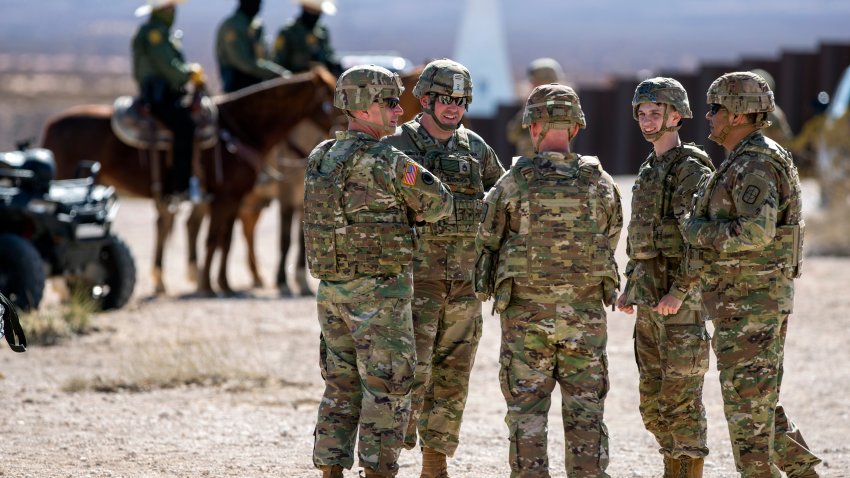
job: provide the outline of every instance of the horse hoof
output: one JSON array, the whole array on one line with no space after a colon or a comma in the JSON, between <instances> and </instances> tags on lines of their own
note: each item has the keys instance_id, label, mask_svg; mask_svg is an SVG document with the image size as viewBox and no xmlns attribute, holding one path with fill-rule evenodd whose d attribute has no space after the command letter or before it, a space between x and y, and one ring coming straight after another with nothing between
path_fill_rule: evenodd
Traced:
<instances>
[{"instance_id":1,"label":"horse hoof","mask_svg":"<svg viewBox=\"0 0 850 478\"><path fill-rule=\"evenodd\" d=\"M314 292L308 287L302 287L300 290L300 296L302 297L306 297L315 296Z\"/></svg>"},{"instance_id":2,"label":"horse hoof","mask_svg":"<svg viewBox=\"0 0 850 478\"><path fill-rule=\"evenodd\" d=\"M293 294L290 288L285 284L279 284L278 287L279 291L279 295L282 297L291 297L294 295Z\"/></svg>"}]
</instances>

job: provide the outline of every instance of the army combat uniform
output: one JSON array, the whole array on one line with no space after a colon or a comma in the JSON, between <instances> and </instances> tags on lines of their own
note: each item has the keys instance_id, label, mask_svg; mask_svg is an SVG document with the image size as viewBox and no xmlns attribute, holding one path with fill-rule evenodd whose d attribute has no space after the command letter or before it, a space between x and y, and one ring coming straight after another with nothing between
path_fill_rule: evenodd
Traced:
<instances>
[{"instance_id":1,"label":"army combat uniform","mask_svg":"<svg viewBox=\"0 0 850 478\"><path fill-rule=\"evenodd\" d=\"M477 134L460 126L445 145L430 135L421 124L421 114L400 127L395 135L385 137L383 141L401 150L439 177L453 191L455 208L453 215L446 219L417 228L420 233L420 252L414 259L414 289L413 316L416 335L417 364L413 395L413 415L405 441L408 448L416 446L416 431L418 427L421 444L451 457L457 448L462 417L468 393L468 383L482 329L481 304L472 290L470 274L475 262L474 241L485 191L492 187L504 171L492 149Z\"/></svg>"},{"instance_id":2,"label":"army combat uniform","mask_svg":"<svg viewBox=\"0 0 850 478\"><path fill-rule=\"evenodd\" d=\"M415 253L414 236L408 217L408 208L429 222L446 217L454 205L449 191L421 165L366 133L347 131L337 133L336 141L322 143L310 155L305 186L305 236L311 272L321 280L317 296L320 324L324 339L321 354L322 374L327 385L319 409L313 458L316 465L339 465L349 469L353 463L353 450L359 427L359 458L362 465L388 476L396 476L398 458L410 412L410 398L415 362L415 348L410 304L413 288L410 264Z\"/></svg>"},{"instance_id":3,"label":"army combat uniform","mask_svg":"<svg viewBox=\"0 0 850 478\"><path fill-rule=\"evenodd\" d=\"M609 387L606 356L607 325L603 302L612 303L618 276L613 254L622 226L620 195L616 185L594 157L548 152L530 158L522 157L486 196L485 211L476 240L479 262L493 260L492 269L496 311L501 313L502 345L500 357L500 383L508 408L506 420L509 430L511 476L548 476L547 437L547 417L555 385L561 386L567 470L570 477L608 477L604 471L608 463L608 432L603 422L604 400Z\"/></svg>"},{"instance_id":4,"label":"army combat uniform","mask_svg":"<svg viewBox=\"0 0 850 478\"><path fill-rule=\"evenodd\" d=\"M659 157L653 151L641 166L633 188L631 218L628 227L628 263L625 273L627 280L624 292L628 304L636 304L637 312L634 334L635 354L639 370L640 410L645 426L655 437L665 458L700 458L708 455L705 410L702 401L704 376L709 366L709 339L702 314L697 275L684 270L685 245L680 230L680 222L686 216L699 183L714 169L707 155L699 148L690 144L680 144ZM665 316L652 310L667 293L684 302L676 314Z\"/></svg>"},{"instance_id":5,"label":"army combat uniform","mask_svg":"<svg viewBox=\"0 0 850 478\"><path fill-rule=\"evenodd\" d=\"M251 18L241 10L237 10L221 24L218 30L216 45L216 54L224 92L232 92L256 84L262 81L279 77L286 74L286 69L268 59L266 48L263 38L263 29L262 20L258 17Z\"/></svg>"}]
</instances>

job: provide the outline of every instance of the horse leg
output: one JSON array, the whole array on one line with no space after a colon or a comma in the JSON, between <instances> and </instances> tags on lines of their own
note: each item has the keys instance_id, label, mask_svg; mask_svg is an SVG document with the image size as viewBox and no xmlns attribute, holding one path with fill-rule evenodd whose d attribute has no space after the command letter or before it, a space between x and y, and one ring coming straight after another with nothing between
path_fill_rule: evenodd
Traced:
<instances>
[{"instance_id":1,"label":"horse leg","mask_svg":"<svg viewBox=\"0 0 850 478\"><path fill-rule=\"evenodd\" d=\"M220 240L220 260L218 280L219 289L227 295L233 295L234 292L230 286L227 277L227 268L228 258L232 242L232 235L235 222L237 218L237 211L233 211L233 213L225 218L225 222L222 228L222 232Z\"/></svg>"},{"instance_id":2,"label":"horse leg","mask_svg":"<svg viewBox=\"0 0 850 478\"><path fill-rule=\"evenodd\" d=\"M248 264L250 272L252 276L254 288L263 288L263 281L258 269L257 262L255 244L255 233L258 222L263 209L269 202L253 192L247 195L243 200L238 215L242 225L243 235L246 241L248 256Z\"/></svg>"},{"instance_id":3,"label":"horse leg","mask_svg":"<svg viewBox=\"0 0 850 478\"><path fill-rule=\"evenodd\" d=\"M209 212L209 208L206 203L194 204L186 223L187 231L188 252L187 275L187 280L192 283L198 283L198 278L197 241L204 218Z\"/></svg>"},{"instance_id":4,"label":"horse leg","mask_svg":"<svg viewBox=\"0 0 850 478\"><path fill-rule=\"evenodd\" d=\"M310 296L314 295L308 284L306 265L305 242L303 226L303 208L299 213L298 221L296 222L297 232L299 239L299 248L296 265L295 277L299 290L300 296Z\"/></svg>"},{"instance_id":5,"label":"horse leg","mask_svg":"<svg viewBox=\"0 0 850 478\"><path fill-rule=\"evenodd\" d=\"M287 284L286 261L291 244L292 224L294 212L294 208L281 197L280 206L280 227L279 231L280 253L280 258L279 267L277 273L277 286L282 296L291 296L292 292Z\"/></svg>"},{"instance_id":6,"label":"horse leg","mask_svg":"<svg viewBox=\"0 0 850 478\"><path fill-rule=\"evenodd\" d=\"M156 233L156 241L154 262L152 274L155 290L155 294L165 294L165 288L162 276L164 248L167 239L172 229L175 215L166 202L162 201L155 201L155 206L157 210Z\"/></svg>"}]
</instances>

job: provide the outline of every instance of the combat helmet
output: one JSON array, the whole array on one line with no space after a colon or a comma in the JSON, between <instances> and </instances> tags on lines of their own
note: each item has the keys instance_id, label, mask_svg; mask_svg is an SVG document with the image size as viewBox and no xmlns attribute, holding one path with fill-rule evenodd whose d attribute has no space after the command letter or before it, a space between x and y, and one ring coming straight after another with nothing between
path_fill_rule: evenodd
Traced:
<instances>
[{"instance_id":1,"label":"combat helmet","mask_svg":"<svg viewBox=\"0 0 850 478\"><path fill-rule=\"evenodd\" d=\"M536 152L540 143L550 129L569 129L576 124L581 128L586 128L586 120L580 104L579 97L571 87L555 83L537 86L528 97L524 110L522 124L526 128L536 121L544 124L537 138L531 138Z\"/></svg>"},{"instance_id":2,"label":"combat helmet","mask_svg":"<svg viewBox=\"0 0 850 478\"><path fill-rule=\"evenodd\" d=\"M707 104L718 104L724 107L732 114L756 114L754 125L758 128L763 128L772 124L767 119L767 113L774 111L775 107L774 95L765 79L757 74L750 72L733 72L724 74L715 80L709 87L707 93ZM710 134L709 139L722 145L732 127L731 124L726 124L717 135Z\"/></svg>"},{"instance_id":3,"label":"combat helmet","mask_svg":"<svg viewBox=\"0 0 850 478\"><path fill-rule=\"evenodd\" d=\"M399 76L382 67L370 64L354 66L343 72L337 81L334 99L334 106L345 111L367 110L373 102L386 98L400 97L404 90Z\"/></svg>"},{"instance_id":4,"label":"combat helmet","mask_svg":"<svg viewBox=\"0 0 850 478\"><path fill-rule=\"evenodd\" d=\"M632 102L633 119L638 120L638 110L641 104L646 103L662 104L672 106L684 118L692 118L693 114L689 104L687 93L683 86L676 79L665 77L654 77L643 81L636 87ZM681 127L681 122L674 126L667 126L669 110L665 107L661 128L657 132L649 134L641 132L648 141L654 141L667 132L678 131Z\"/></svg>"},{"instance_id":5,"label":"combat helmet","mask_svg":"<svg viewBox=\"0 0 850 478\"><path fill-rule=\"evenodd\" d=\"M563 74L563 70L560 64L553 58L544 57L533 60L528 66L527 71L527 75L530 81L535 85L539 85L559 82Z\"/></svg>"},{"instance_id":6,"label":"combat helmet","mask_svg":"<svg viewBox=\"0 0 850 478\"><path fill-rule=\"evenodd\" d=\"M472 94L473 84L468 69L459 63L448 59L441 59L430 62L426 65L413 89L413 95L418 98L426 94L432 93L456 97L467 97L468 102L472 102Z\"/></svg>"}]
</instances>

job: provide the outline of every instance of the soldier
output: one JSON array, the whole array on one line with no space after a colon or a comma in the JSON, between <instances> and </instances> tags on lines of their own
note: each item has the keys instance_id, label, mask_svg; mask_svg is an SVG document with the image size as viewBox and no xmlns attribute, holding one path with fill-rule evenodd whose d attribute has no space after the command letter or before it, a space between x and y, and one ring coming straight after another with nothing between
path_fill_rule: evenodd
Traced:
<instances>
[{"instance_id":1,"label":"soldier","mask_svg":"<svg viewBox=\"0 0 850 478\"><path fill-rule=\"evenodd\" d=\"M337 11L336 0L293 0L302 5L301 15L287 23L279 32L276 40L274 57L276 62L291 71L296 73L308 70L313 62L322 63L332 73L337 77L341 71L340 63L330 42L328 28L319 20L322 14L334 15Z\"/></svg>"},{"instance_id":2,"label":"soldier","mask_svg":"<svg viewBox=\"0 0 850 478\"><path fill-rule=\"evenodd\" d=\"M710 139L722 146L729 154L704 187L700 188L691 217L684 223L683 236L690 245L689 264L702 277L702 298L707 319L714 319L713 349L716 354L725 412L737 469L743 477L780 477L780 470L793 478L819 477L814 468L821 460L809 450L800 432L788 418L778 401L783 370L783 358L788 319L793 303L793 279L799 276L802 257L801 189L797 172L790 153L760 132L767 124L766 116L775 106L773 94L764 79L750 71L723 74L711 84L707 93L707 103L712 106L706 115L710 128Z\"/></svg>"},{"instance_id":3,"label":"soldier","mask_svg":"<svg viewBox=\"0 0 850 478\"><path fill-rule=\"evenodd\" d=\"M417 362L413 392L413 410L405 438L406 448L416 447L418 428L423 457L422 478L448 477L446 456L453 456L459 441L459 432L468 391L469 378L482 329L481 305L472 289L470 272L474 264L474 239L485 193L504 172L495 153L480 136L460 124L473 96L470 72L462 65L447 58L426 64L413 91L424 111L382 141L401 150L434 173L453 191L455 210L454 216L420 228L420 252L414 259L414 294L413 309Z\"/></svg>"},{"instance_id":4,"label":"soldier","mask_svg":"<svg viewBox=\"0 0 850 478\"><path fill-rule=\"evenodd\" d=\"M326 385L316 424L313 460L325 478L343 478L342 470L353 465L354 443L359 431L359 459L367 477L395 477L409 415L415 363L415 349L411 307L413 287L410 265L416 250L411 218L432 222L445 218L452 212L453 202L450 191L424 167L395 149L378 141L380 137L393 132L403 111L398 102L403 89L398 75L371 64L348 69L338 80L334 104L348 115L348 129L316 147L309 157L305 182L305 224L306 252L312 275L321 280L318 291L318 315L322 333L321 366Z\"/></svg>"},{"instance_id":5,"label":"soldier","mask_svg":"<svg viewBox=\"0 0 850 478\"><path fill-rule=\"evenodd\" d=\"M528 127L537 155L519 158L508 174L504 175L487 194L476 241L477 259L472 282L482 301L495 295L494 309L501 314L502 336L500 381L508 410L506 418L510 440L509 457L512 477L549 476L547 450L547 417L554 386L561 385L567 476L608 477L608 433L603 421L604 400L608 390L606 343L607 337L606 313L602 304L614 305L619 278L614 256L623 221L618 187L596 157L578 155L570 151L570 141L586 123L577 94L569 87L552 83L535 88L527 100L523 124Z\"/></svg>"},{"instance_id":6,"label":"soldier","mask_svg":"<svg viewBox=\"0 0 850 478\"><path fill-rule=\"evenodd\" d=\"M140 27L132 41L133 61L133 73L140 90L141 99L150 108L151 114L172 131L174 137L173 146L173 166L165 192L179 195L193 185L190 195L193 199L200 199L200 190L196 187L198 178L192 177L192 160L194 148L195 123L189 106L182 103L186 91L184 85L191 83L196 89L203 88L205 82L203 70L199 64L186 62L183 55L179 32L173 35L169 32L175 20L176 6L184 0L148 0L147 4L135 10L136 17L150 15L149 20Z\"/></svg>"},{"instance_id":7,"label":"soldier","mask_svg":"<svg viewBox=\"0 0 850 478\"><path fill-rule=\"evenodd\" d=\"M562 83L563 71L561 65L555 60L551 58L538 58L531 62L527 69L527 78L532 88L551 83ZM507 140L515 146L516 155L521 156L533 156L535 152L529 135L523 126L523 120L524 112L521 108L514 117L509 122L507 128Z\"/></svg>"},{"instance_id":8,"label":"soldier","mask_svg":"<svg viewBox=\"0 0 850 478\"><path fill-rule=\"evenodd\" d=\"M267 59L267 51L263 36L263 29L262 20L257 16L261 5L261 0L240 0L237 10L220 25L217 33L216 52L223 89L227 93L235 91L258 83L262 81L286 75L288 70Z\"/></svg>"},{"instance_id":9,"label":"soldier","mask_svg":"<svg viewBox=\"0 0 850 478\"><path fill-rule=\"evenodd\" d=\"M665 478L701 478L704 458L708 454L705 410L702 400L704 377L709 365L709 344L697 288L698 276L682 269L685 247L680 228L699 183L715 169L703 149L691 143L682 143L678 134L683 118L693 118L685 89L675 79L658 77L645 80L637 86L632 102L633 115L645 139L652 144L653 150L640 168L633 189L627 248L629 260L625 273L627 282L616 306L630 315L637 308L634 336L636 357L640 378L640 411L647 429L655 436L664 457Z\"/></svg>"}]
</instances>

